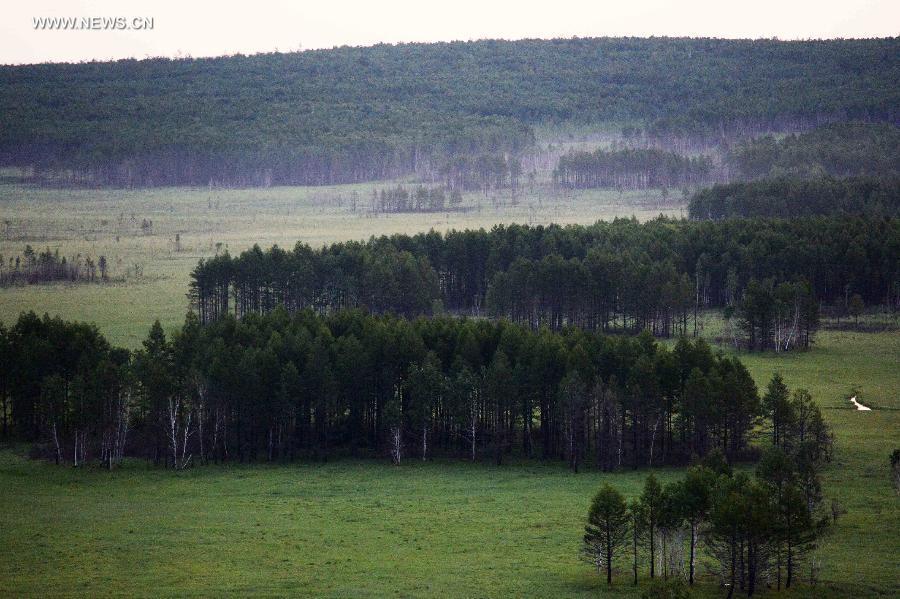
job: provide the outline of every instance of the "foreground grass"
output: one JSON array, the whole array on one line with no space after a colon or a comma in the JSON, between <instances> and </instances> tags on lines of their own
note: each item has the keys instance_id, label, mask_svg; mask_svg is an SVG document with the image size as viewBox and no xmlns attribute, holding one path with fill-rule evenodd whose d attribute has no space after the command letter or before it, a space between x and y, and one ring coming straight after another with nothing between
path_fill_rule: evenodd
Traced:
<instances>
[{"instance_id":1,"label":"foreground grass","mask_svg":"<svg viewBox=\"0 0 900 599\"><path fill-rule=\"evenodd\" d=\"M60 594L203 595L230 593L274 595L303 594L333 596L585 596L603 593L633 597L625 561L612 591L578 557L581 529L590 497L603 482L611 482L630 496L637 495L647 472L571 474L560 464L513 464L502 467L451 461L422 463L411 459L398 469L380 461L347 461L279 466L210 466L176 474L134 462L117 471L79 470L30 461L8 449L0 452L0 594L43 596ZM820 584L797 588L791 596L898 596L900 575L896 558L900 551L900 512L886 460L900 430L900 334L823 332L814 351L785 357L742 355L761 387L774 370L781 370L791 387L807 386L822 405L837 434L837 454L825 477L825 493L848 509L818 554ZM876 409L865 413L848 409L847 394L854 386L861 400ZM719 589L707 573L698 595L719 596ZM656 471L664 481L681 476L677 470Z\"/></svg>"},{"instance_id":2,"label":"foreground grass","mask_svg":"<svg viewBox=\"0 0 900 599\"><path fill-rule=\"evenodd\" d=\"M134 466L115 473L81 472L24 462L4 452L0 461L3 558L0 562L0 592L13 595L54 593L200 595L230 592L276 595L297 593L337 596L381 596L390 594L425 596L585 595L600 587L598 579L577 558L582 511L601 477L595 474L574 476L555 466L516 466L499 469L477 465L409 462L400 468L374 462L345 462L303 466L204 468L178 475ZM642 474L614 477L630 492L637 492Z\"/></svg>"}]
</instances>

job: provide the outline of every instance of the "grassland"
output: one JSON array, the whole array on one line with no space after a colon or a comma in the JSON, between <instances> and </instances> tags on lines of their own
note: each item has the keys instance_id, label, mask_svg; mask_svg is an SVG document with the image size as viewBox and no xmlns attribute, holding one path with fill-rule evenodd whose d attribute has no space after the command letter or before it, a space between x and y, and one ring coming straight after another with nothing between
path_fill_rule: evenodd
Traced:
<instances>
[{"instance_id":1,"label":"grassland","mask_svg":"<svg viewBox=\"0 0 900 599\"><path fill-rule=\"evenodd\" d=\"M0 321L11 322L24 310L57 314L67 319L95 322L113 343L130 348L138 347L153 320L158 318L168 330L179 327L188 308L186 293L190 273L200 258L226 250L235 255L257 243L264 248L276 244L290 248L299 240L315 247L338 240L363 240L372 235L486 227L501 223L564 224L634 216L644 221L661 213L680 215L679 206L662 203L658 192L583 191L549 201L553 191L541 186L527 190L514 206L505 198L481 198L471 193L463 199L468 211L419 214L373 214L367 208L373 190L389 184L348 185L331 187L283 187L264 189L218 189L174 188L143 190L81 190L42 188L6 183L0 185L0 256L20 255L28 243L38 251L49 248L65 255L107 256L112 276L125 282L100 285L52 284L0 289ZM149 234L140 228L144 218L154 223ZM181 248L176 247L175 236L179 235Z\"/></svg>"},{"instance_id":2,"label":"grassland","mask_svg":"<svg viewBox=\"0 0 900 599\"><path fill-rule=\"evenodd\" d=\"M134 462L117 471L75 470L27 460L17 450L0 450L0 595L47 595L64 594L208 595L225 593L294 594L342 596L591 596L606 586L578 557L580 530L590 495L606 480L634 496L647 472L571 474L560 464L512 464L500 468L456 462L407 462L398 469L382 462L337 461L325 464L207 467L176 474ZM837 432L837 454L825 477L825 493L847 508L819 553L820 585L798 589L791 596L897 596L900 516L886 461L900 428L900 372L896 367L900 346L898 334L825 332L812 352L786 357L742 356L761 386L777 368L791 385L810 388ZM875 410L864 413L851 410L845 397L852 387ZM624 568L611 595L633 596ZM700 595L717 596L719 590L707 574ZM664 480L679 475L675 470L657 471Z\"/></svg>"},{"instance_id":3,"label":"grassland","mask_svg":"<svg viewBox=\"0 0 900 599\"><path fill-rule=\"evenodd\" d=\"M176 474L133 462L114 472L60 468L24 458L26 447L0 448L0 596L235 594L348 596L588 596L607 588L578 557L581 527L590 496L606 480L634 496L647 472L570 474L561 464L512 464L500 468L456 462L408 462L398 469L381 462L343 461L282 466L210 466ZM53 285L0 289L0 319L8 322L27 309L95 322L114 343L136 347L155 317L176 328L185 314L188 273L199 258L226 249L235 253L255 243L292 245L298 239L314 245L384 233L485 226L500 222L583 222L633 214L643 219L660 213L655 195L599 192L575 195L552 205L538 193L518 204L463 213L375 216L350 207L354 191L359 199L371 195L371 186L237 190L182 189L141 191L41 189L0 184L0 225L5 225L0 254L20 253L25 245L107 256L125 282L109 285ZM890 481L888 453L900 443L900 336L895 327L880 333L822 330L812 352L784 355L740 355L761 388L777 369L791 387L806 386L823 408L837 435L836 457L825 475L825 493L848 509L818 553L820 586L799 588L792 596L900 596L900 508ZM612 595L635 596L622 571ZM721 336L721 321L707 317L706 337ZM846 399L853 393L874 411L856 412ZM700 595L718 596L720 592L707 574ZM138 224L144 217L154 221L152 234L144 235ZM665 469L659 476L670 480L679 472ZM182 251L175 251L174 234L180 234Z\"/></svg>"},{"instance_id":4,"label":"grassland","mask_svg":"<svg viewBox=\"0 0 900 599\"><path fill-rule=\"evenodd\" d=\"M839 521L821 553L823 578L842 588L845 593L860 596L898 596L900 592L900 567L896 558L900 553L900 500L889 479L889 455L894 448L900 446L900 332L868 333L824 331L819 334L815 347L809 352L786 355L764 354L741 354L741 360L750 370L761 390L773 372L780 371L791 388L806 387L822 408L835 433L836 456L822 479L827 498L835 499L849 511ZM856 394L860 402L874 409L870 412L857 412L847 399Z\"/></svg>"}]
</instances>

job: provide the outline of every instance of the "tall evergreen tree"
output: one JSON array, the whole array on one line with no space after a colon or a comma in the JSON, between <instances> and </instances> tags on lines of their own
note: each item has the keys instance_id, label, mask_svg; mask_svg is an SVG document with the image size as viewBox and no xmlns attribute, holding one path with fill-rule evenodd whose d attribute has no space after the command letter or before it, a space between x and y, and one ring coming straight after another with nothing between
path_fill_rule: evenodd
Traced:
<instances>
[{"instance_id":1,"label":"tall evergreen tree","mask_svg":"<svg viewBox=\"0 0 900 599\"><path fill-rule=\"evenodd\" d=\"M584 552L587 558L597 567L600 572L605 569L607 583L612 584L613 563L619 550L628 544L629 537L630 519L625 499L617 490L606 484L598 492L592 500L584 536Z\"/></svg>"}]
</instances>

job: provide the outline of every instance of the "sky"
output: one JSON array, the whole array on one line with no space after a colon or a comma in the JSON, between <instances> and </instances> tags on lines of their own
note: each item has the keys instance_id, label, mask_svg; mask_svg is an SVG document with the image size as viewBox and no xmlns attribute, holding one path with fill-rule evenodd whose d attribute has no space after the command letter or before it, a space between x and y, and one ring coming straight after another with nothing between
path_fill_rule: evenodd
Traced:
<instances>
[{"instance_id":1,"label":"sky","mask_svg":"<svg viewBox=\"0 0 900 599\"><path fill-rule=\"evenodd\" d=\"M900 36L900 0L755 0L751 2L724 0L558 0L498 2L487 0L294 0L259 0L235 2L196 0L32 0L4 6L0 26L0 63L71 62L125 58L206 56L366 45L378 43L421 42L499 38L503 39L616 36L671 36L787 39L885 37ZM73 17L79 21L78 30L51 30L35 21L50 17ZM121 18L115 25L103 25L103 19Z\"/></svg>"}]
</instances>

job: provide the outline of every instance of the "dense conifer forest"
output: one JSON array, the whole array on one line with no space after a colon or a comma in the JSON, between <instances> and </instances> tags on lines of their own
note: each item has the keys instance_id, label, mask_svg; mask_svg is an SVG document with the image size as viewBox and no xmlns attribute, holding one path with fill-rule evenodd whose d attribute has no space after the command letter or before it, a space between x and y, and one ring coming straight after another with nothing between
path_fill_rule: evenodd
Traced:
<instances>
[{"instance_id":1,"label":"dense conifer forest","mask_svg":"<svg viewBox=\"0 0 900 599\"><path fill-rule=\"evenodd\" d=\"M804 217L820 215L871 215L896 216L900 210L900 178L880 178L863 177L804 179L780 177L756 181L718 185L699 191L691 197L688 208L690 217L696 220L713 219L769 217L781 218Z\"/></svg>"},{"instance_id":2,"label":"dense conifer forest","mask_svg":"<svg viewBox=\"0 0 900 599\"><path fill-rule=\"evenodd\" d=\"M545 326L557 331L570 324L591 330L651 331L662 336L694 333L697 311L710 307L729 308L742 318L746 335L742 343L752 349L806 347L818 324L819 305L845 301L850 294L859 294L868 304L900 305L900 221L890 217L852 217L811 217L786 220L746 219L698 222L661 218L644 224L625 219L585 226L498 226L489 231L482 230L373 238L368 243L346 242L314 250L302 244L288 251L275 247L263 252L258 246L235 257L226 254L201 262L192 274L191 297L201 322L212 322L228 314L266 313L282 304L290 311L311 308L322 313L361 306L374 313L393 313L405 316L449 312L500 317L535 328Z\"/></svg>"},{"instance_id":3,"label":"dense conifer forest","mask_svg":"<svg viewBox=\"0 0 900 599\"><path fill-rule=\"evenodd\" d=\"M692 144L717 143L768 131L800 130L836 120L897 121L900 42L896 39L812 41L601 38L388 45L204 59L158 59L0 67L0 164L33 167L38 178L47 173L70 183L123 185L224 184L230 185L317 184L383 179L409 173L437 175L458 156L514 154L534 143L536 125L626 122L636 137L674 144L688 136Z\"/></svg>"},{"instance_id":4,"label":"dense conifer forest","mask_svg":"<svg viewBox=\"0 0 900 599\"><path fill-rule=\"evenodd\" d=\"M769 135L739 142L727 155L726 161L734 170L733 177L740 179L755 179L769 177L784 177L805 178L829 175L836 177L860 176L881 177L897 177L900 173L900 131L895 125L856 123L828 124L800 134L790 135L778 140Z\"/></svg>"},{"instance_id":5,"label":"dense conifer forest","mask_svg":"<svg viewBox=\"0 0 900 599\"><path fill-rule=\"evenodd\" d=\"M168 340L157 322L138 353L113 348L94 327L24 313L10 329L0 327L0 342L5 374L1 390L4 436L37 442L47 458L78 463L96 459L110 468L129 453L177 468L214 460L282 460L343 455L381 455L395 460L448 456L501 463L509 454L565 460L574 471L583 465L607 470L658 464L677 464L718 449L731 460L753 455L747 444L752 427L765 414L754 382L740 362L712 351L703 341L682 340L670 350L648 336L610 337L570 328L562 332L534 331L509 323L449 318L406 320L345 311L324 318L306 310L292 315L281 308L265 315L249 315L239 322L231 316L205 326L190 315L180 333Z\"/></svg>"}]
</instances>

